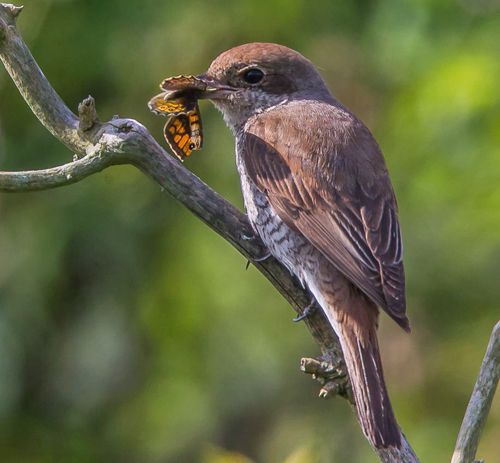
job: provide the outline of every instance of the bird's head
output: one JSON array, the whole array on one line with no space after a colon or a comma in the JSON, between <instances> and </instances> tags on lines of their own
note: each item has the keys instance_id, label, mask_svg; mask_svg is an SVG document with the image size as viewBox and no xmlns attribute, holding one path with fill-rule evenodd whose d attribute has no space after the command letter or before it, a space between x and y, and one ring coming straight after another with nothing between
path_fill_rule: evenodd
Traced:
<instances>
[{"instance_id":1,"label":"bird's head","mask_svg":"<svg viewBox=\"0 0 500 463\"><path fill-rule=\"evenodd\" d=\"M327 100L332 98L328 89L323 79L313 64L299 53L285 46L269 43L250 43L233 48L219 55L212 63L206 74L197 77L207 83L207 90L199 97L212 100L215 106L222 112L227 123L235 131L244 124L248 118L269 108L288 101L300 99L314 99Z\"/></svg>"}]
</instances>

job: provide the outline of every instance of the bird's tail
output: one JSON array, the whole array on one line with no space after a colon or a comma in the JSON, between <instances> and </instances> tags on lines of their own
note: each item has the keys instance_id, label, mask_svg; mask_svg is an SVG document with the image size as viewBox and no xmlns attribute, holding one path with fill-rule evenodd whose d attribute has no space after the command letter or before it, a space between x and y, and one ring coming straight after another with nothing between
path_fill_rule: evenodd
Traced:
<instances>
[{"instance_id":1,"label":"bird's tail","mask_svg":"<svg viewBox=\"0 0 500 463\"><path fill-rule=\"evenodd\" d=\"M375 448L401 447L401 433L390 402L384 379L376 332L376 322L367 328L355 325L352 319L337 322L335 328L339 336L352 386L354 397L356 403L360 421L365 435Z\"/></svg>"}]
</instances>

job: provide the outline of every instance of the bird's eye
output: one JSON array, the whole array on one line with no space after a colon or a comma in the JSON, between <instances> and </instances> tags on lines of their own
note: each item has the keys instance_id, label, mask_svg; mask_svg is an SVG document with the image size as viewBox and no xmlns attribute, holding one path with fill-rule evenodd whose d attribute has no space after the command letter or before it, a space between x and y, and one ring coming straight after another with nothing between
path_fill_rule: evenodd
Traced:
<instances>
[{"instance_id":1,"label":"bird's eye","mask_svg":"<svg viewBox=\"0 0 500 463\"><path fill-rule=\"evenodd\" d=\"M247 71L243 74L243 77L246 82L250 84L256 84L260 82L263 78L264 77L264 73L259 69L254 68Z\"/></svg>"}]
</instances>

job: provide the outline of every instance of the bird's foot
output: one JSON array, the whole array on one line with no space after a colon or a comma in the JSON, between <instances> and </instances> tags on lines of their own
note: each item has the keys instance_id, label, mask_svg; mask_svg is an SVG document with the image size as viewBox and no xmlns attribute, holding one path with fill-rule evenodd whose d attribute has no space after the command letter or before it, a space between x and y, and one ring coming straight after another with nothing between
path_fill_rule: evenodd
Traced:
<instances>
[{"instance_id":1,"label":"bird's foot","mask_svg":"<svg viewBox=\"0 0 500 463\"><path fill-rule=\"evenodd\" d=\"M255 263L259 263L264 261L268 259L272 256L271 252L266 248L264 246L260 238L256 235L250 236L246 235L242 234L244 235L241 235L241 239L245 241L253 241L257 244L260 244L260 248L261 246L266 252L262 257L254 258L247 260L246 266L246 270L247 270L252 262Z\"/></svg>"},{"instance_id":2,"label":"bird's foot","mask_svg":"<svg viewBox=\"0 0 500 463\"><path fill-rule=\"evenodd\" d=\"M336 355L325 354L327 355L317 358L301 358L301 370L306 373L312 375L312 378L317 380L322 386L319 393L319 397L324 398L329 398L340 395L353 402L352 390L346 368L340 352Z\"/></svg>"},{"instance_id":3,"label":"bird's foot","mask_svg":"<svg viewBox=\"0 0 500 463\"><path fill-rule=\"evenodd\" d=\"M306 307L304 309L302 313L299 317L293 319L294 322L299 322L305 319L314 313L315 313L318 308L318 307L315 300L313 299L310 304Z\"/></svg>"}]
</instances>

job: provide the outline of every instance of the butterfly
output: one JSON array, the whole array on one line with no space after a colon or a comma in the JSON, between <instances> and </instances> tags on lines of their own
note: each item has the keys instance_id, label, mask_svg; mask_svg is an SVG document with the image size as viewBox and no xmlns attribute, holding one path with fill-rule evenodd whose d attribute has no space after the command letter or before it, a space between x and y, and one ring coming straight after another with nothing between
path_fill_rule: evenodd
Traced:
<instances>
[{"instance_id":1,"label":"butterfly","mask_svg":"<svg viewBox=\"0 0 500 463\"><path fill-rule=\"evenodd\" d=\"M203 137L201 115L197 102L196 93L193 91L185 91L186 81L182 84L178 82L180 78L186 79L190 76L179 76L173 78L167 79L162 83L161 88L168 89L164 85L166 81L177 81L173 86L180 85L183 91L177 91L171 88L166 92L158 95L152 98L148 105L151 111L160 115L172 116L166 124L164 128L164 135L167 142L174 153L183 161L194 151L202 148L203 141Z\"/></svg>"}]
</instances>

